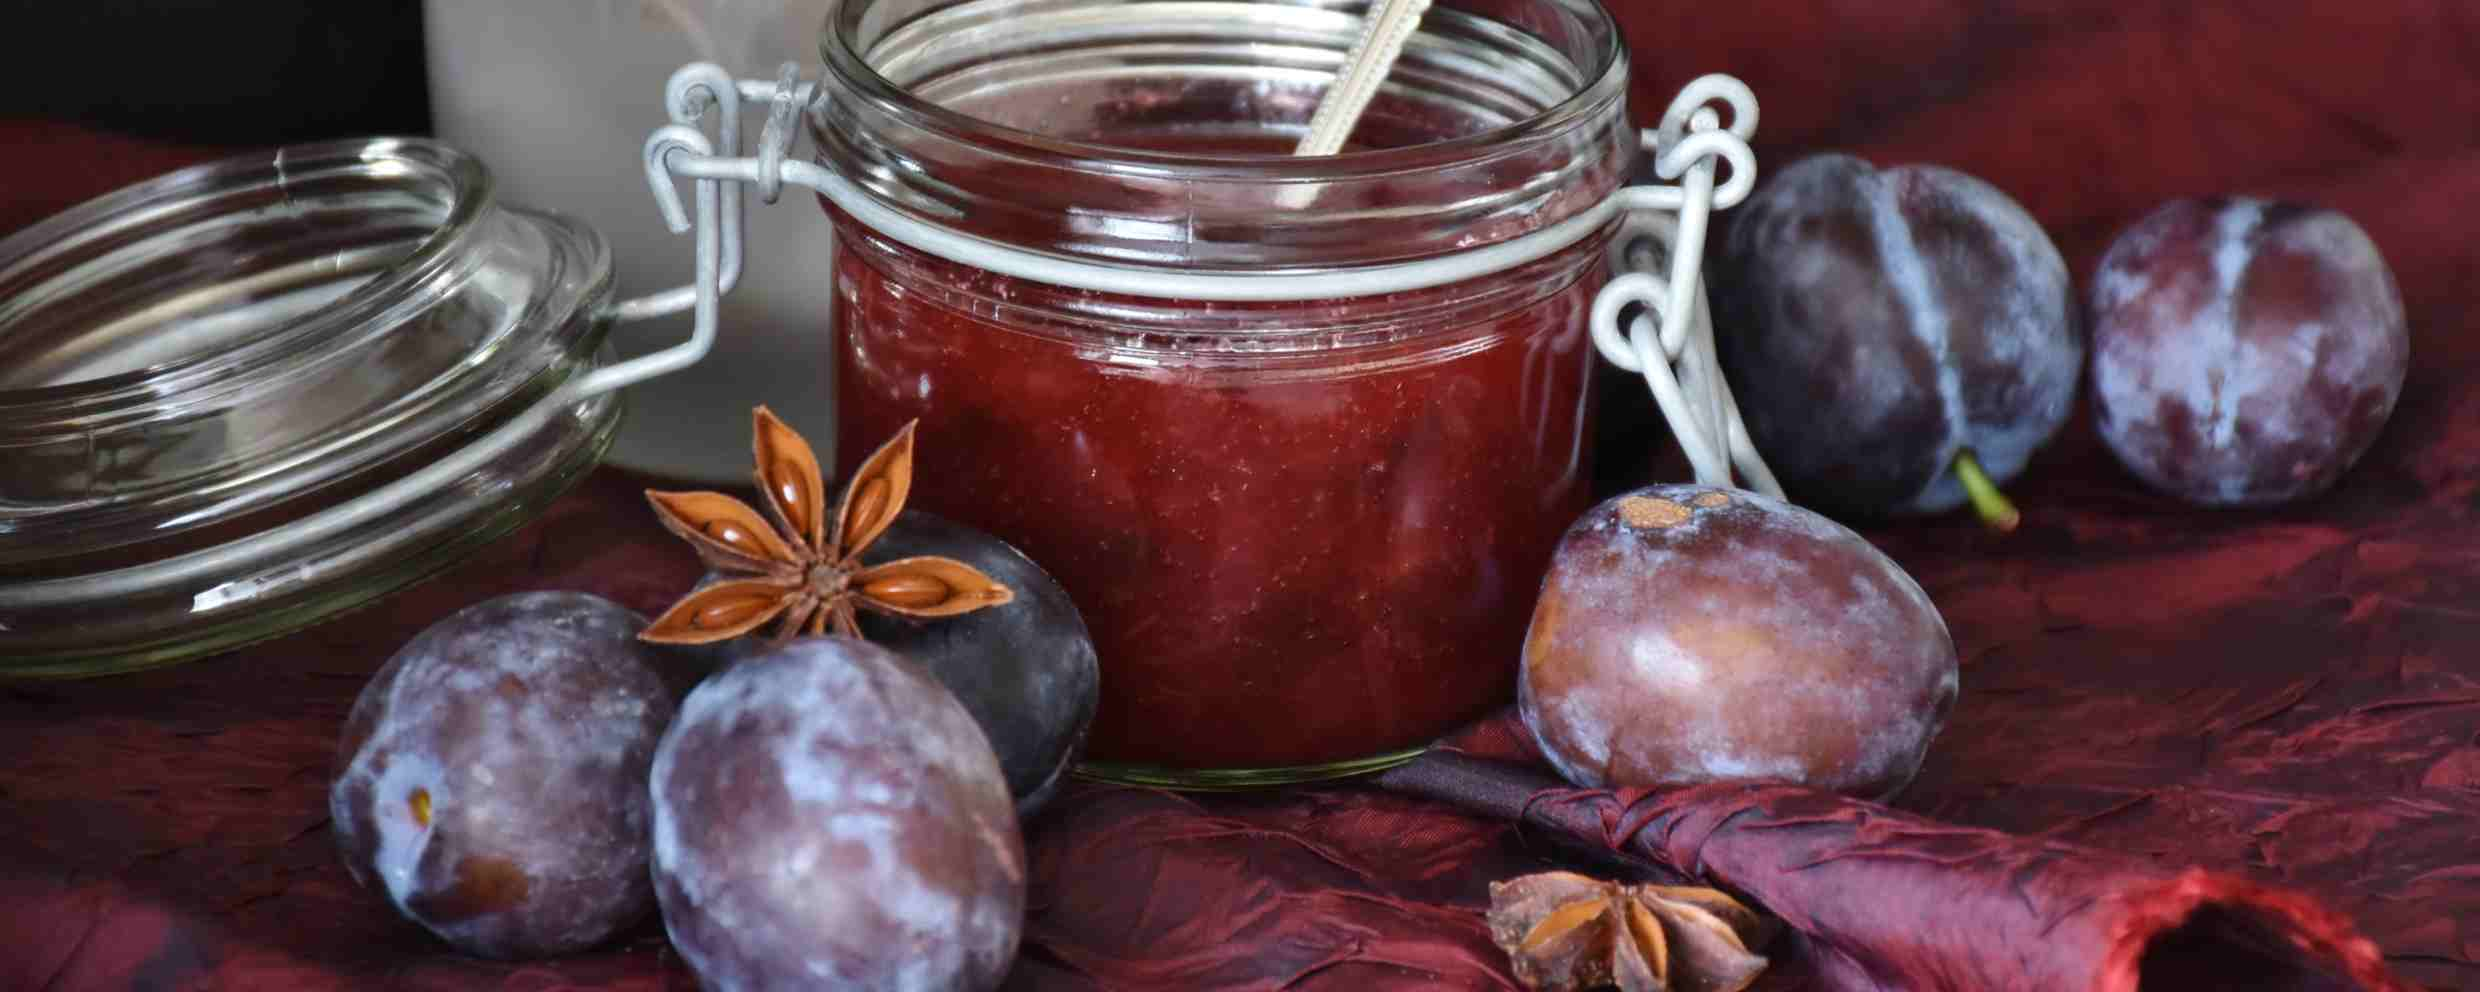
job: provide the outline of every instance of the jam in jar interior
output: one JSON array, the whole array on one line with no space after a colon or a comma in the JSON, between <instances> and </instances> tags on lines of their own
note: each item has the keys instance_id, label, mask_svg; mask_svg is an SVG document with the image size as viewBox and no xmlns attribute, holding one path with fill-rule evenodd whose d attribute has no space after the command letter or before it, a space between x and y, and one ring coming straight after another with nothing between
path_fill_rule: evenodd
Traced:
<instances>
[{"instance_id":1,"label":"jam in jar interior","mask_svg":"<svg viewBox=\"0 0 2480 992\"><path fill-rule=\"evenodd\" d=\"M1087 754L1095 762L1183 768L1263 768L1326 764L1418 746L1510 699L1524 628L1553 544L1587 501L1587 312L1602 279L1598 240L1493 277L1532 288L1516 305L1458 306L1467 286L1326 302L1318 307L1342 322L1409 313L1428 323L1389 342L1287 354L1222 353L1134 346L1012 313L1028 297L1093 294L1036 285L913 251L839 217L836 272L842 353L838 446L846 469L912 418L921 422L912 505L976 525L1016 545L1063 583L1085 615L1103 665L1102 702Z\"/></svg>"}]
</instances>

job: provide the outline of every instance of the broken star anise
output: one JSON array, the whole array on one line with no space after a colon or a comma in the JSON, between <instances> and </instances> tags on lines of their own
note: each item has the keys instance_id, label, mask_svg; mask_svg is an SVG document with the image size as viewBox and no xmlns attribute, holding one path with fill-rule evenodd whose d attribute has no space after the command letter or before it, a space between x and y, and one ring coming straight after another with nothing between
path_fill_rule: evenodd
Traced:
<instances>
[{"instance_id":1,"label":"broken star anise","mask_svg":"<svg viewBox=\"0 0 2480 992\"><path fill-rule=\"evenodd\" d=\"M1748 948L1765 930L1760 916L1721 892L1706 888L1619 884L1568 872L1547 872L1491 884L1488 922L1494 941L1510 954L1516 978L1527 986L1547 990L1580 990L1614 985L1625 992L1736 992L1753 983L1769 963Z\"/></svg>"},{"instance_id":2,"label":"broken star anise","mask_svg":"<svg viewBox=\"0 0 2480 992\"><path fill-rule=\"evenodd\" d=\"M911 422L860 465L831 517L826 516L819 464L808 442L761 405L753 412L756 480L773 525L740 500L717 492L646 492L662 525L689 543L708 566L733 577L697 588L659 617L639 636L646 641L674 644L703 644L740 636L780 617L773 639L779 643L801 632L820 636L830 622L838 633L858 638L857 607L914 618L949 617L1012 601L1012 591L975 568L950 558L923 555L865 566L859 557L900 515L911 484L914 426Z\"/></svg>"}]
</instances>

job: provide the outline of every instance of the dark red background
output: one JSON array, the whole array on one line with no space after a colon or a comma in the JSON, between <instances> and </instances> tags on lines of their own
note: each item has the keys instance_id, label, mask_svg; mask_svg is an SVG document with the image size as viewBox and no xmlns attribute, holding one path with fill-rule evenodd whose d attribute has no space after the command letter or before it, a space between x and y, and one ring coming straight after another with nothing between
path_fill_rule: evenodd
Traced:
<instances>
[{"instance_id":1,"label":"dark red background","mask_svg":"<svg viewBox=\"0 0 2480 992\"><path fill-rule=\"evenodd\" d=\"M2077 424L2014 489L2028 522L2003 541L1952 520L1870 530L1933 593L1965 658L1964 698L1922 777L1897 805L1957 822L2035 833L2301 888L2354 918L2408 978L2439 988L2480 988L2480 404L2473 203L2480 203L2480 9L2454 0L2423 2L1952 2L1659 5L1620 2L1638 53L1640 111L1656 114L1678 83L1705 70L1741 74L1764 101L1760 162L1832 146L1891 161L1936 161L1978 174L2018 197L2048 225L2080 277L2114 229L2170 196L2253 191L2339 207L2368 228L2395 269L2411 314L2416 368L2386 436L2330 498L2279 511L2203 514L2141 492ZM582 588L652 611L687 586L698 566L642 509L635 480L604 472L534 525L467 566L365 611L301 634L172 671L101 681L0 687L0 988L691 988L694 982L651 925L608 952L532 966L457 958L350 884L334 857L323 808L329 751L346 709L368 673L416 631L468 602L524 588ZM1492 878L1578 860L1552 844L1430 805L1340 785L1271 795L1200 798L1082 787L1028 826L1035 882L1020 987L1503 987L1510 981L1476 914ZM0 231L200 154L23 120L0 128Z\"/></svg>"}]
</instances>

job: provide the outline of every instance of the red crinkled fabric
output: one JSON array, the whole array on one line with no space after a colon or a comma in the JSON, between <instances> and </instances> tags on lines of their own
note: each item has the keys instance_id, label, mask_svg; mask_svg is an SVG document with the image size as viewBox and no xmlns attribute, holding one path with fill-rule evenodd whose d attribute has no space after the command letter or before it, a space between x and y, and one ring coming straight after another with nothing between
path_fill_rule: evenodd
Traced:
<instances>
[{"instance_id":1,"label":"red crinkled fabric","mask_svg":"<svg viewBox=\"0 0 2480 992\"><path fill-rule=\"evenodd\" d=\"M1962 698L1920 777L1887 808L1773 788L1617 796L1543 790L1540 765L1486 766L1513 777L1451 796L1417 780L1230 797L1079 785L1027 827L1033 887L1016 989L1499 989L1513 985L1480 920L1489 881L1550 867L1675 881L1674 868L1738 890L1788 920L1761 989L2123 989L2131 952L2158 989L2231 988L2480 988L2480 391L2480 243L2469 235L2480 175L2480 10L2466 3L2181 2L1656 4L1614 0L1636 52L1637 111L1650 120L1681 82L1707 70L1742 74L1763 100L1760 165L1823 148L1958 167L2011 192L2047 225L2080 279L2113 231L2172 196L2240 192L2303 198L2345 211L2371 233L2396 273L2414 332L2414 368L2391 425L2337 492L2304 506L2253 512L2198 512L2145 493L2077 420L2012 488L2027 523L2004 540L1952 519L1867 529L1936 599L1964 658ZM333 852L323 804L334 737L362 680L413 633L469 602L520 589L582 589L655 611L695 580L698 564L643 511L640 480L604 471L534 524L445 576L311 631L172 670L91 682L0 687L0 989L691 989L695 983L651 922L610 949L555 962L508 964L458 958L349 881ZM0 124L0 230L205 154L22 121ZM1523 761L1523 741L1503 715L1457 741L1462 757Z\"/></svg>"},{"instance_id":2,"label":"red crinkled fabric","mask_svg":"<svg viewBox=\"0 0 2480 992\"><path fill-rule=\"evenodd\" d=\"M1993 989L2130 992L2140 987L2195 989L2408 989L2388 970L2378 946L2313 897L2230 874L2137 859L2061 841L1943 823L1859 800L1799 787L1725 784L1664 791L1572 789L1524 765L1481 760L1445 748L1378 778L1389 789L1440 799L1635 858L1734 893L1780 917L1790 934L1768 951L1810 976L1810 988L1854 991Z\"/></svg>"}]
</instances>

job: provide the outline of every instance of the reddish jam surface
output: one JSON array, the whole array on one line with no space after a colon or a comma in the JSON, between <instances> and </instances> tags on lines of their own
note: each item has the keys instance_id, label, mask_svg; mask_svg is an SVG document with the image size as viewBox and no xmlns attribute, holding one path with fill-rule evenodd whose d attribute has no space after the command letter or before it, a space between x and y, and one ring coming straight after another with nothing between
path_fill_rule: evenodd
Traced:
<instances>
[{"instance_id":1,"label":"reddish jam surface","mask_svg":"<svg viewBox=\"0 0 2480 992\"><path fill-rule=\"evenodd\" d=\"M1599 238L1525 269L1486 278L1528 287L1512 304L1462 309L1393 343L1279 356L1144 350L1145 362L1111 362L1110 337L1009 309L1032 298L1109 299L1008 279L889 243L839 215L836 272L842 352L838 450L846 471L910 419L921 419L912 505L974 524L1016 545L1061 580L1084 612L1101 656L1103 700L1086 756L1095 761L1192 769L1278 768L1347 761L1419 745L1511 699L1523 633L1555 540L1588 503L1585 457L1590 303L1603 278ZM1347 320L1452 298L1456 288L1419 295L1328 301L1316 313Z\"/></svg>"}]
</instances>

